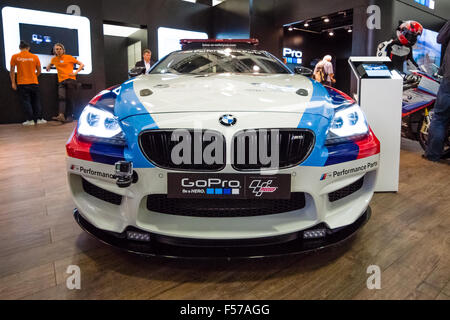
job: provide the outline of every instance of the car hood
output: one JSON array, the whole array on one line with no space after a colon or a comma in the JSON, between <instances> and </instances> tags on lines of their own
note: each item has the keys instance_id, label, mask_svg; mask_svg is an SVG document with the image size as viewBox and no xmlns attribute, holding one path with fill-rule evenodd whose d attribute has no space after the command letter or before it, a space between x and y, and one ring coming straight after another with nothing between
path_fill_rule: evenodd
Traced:
<instances>
[{"instance_id":1,"label":"car hood","mask_svg":"<svg viewBox=\"0 0 450 320\"><path fill-rule=\"evenodd\" d=\"M120 88L115 107L115 113L120 119L139 114L181 113L192 112L220 112L224 113L241 112L311 113L329 117L333 114L327 110L335 107L330 103L328 93L320 84L316 83L305 77L293 74L257 75L231 74L223 73L221 74L194 75L159 74L141 76L125 82Z\"/></svg>"}]
</instances>

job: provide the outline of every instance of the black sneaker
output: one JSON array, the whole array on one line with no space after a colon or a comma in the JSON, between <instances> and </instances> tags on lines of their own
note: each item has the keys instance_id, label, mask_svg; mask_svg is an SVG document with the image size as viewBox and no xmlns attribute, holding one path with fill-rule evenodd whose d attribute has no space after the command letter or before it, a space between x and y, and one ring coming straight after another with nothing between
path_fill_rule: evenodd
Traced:
<instances>
[{"instance_id":1,"label":"black sneaker","mask_svg":"<svg viewBox=\"0 0 450 320\"><path fill-rule=\"evenodd\" d=\"M438 162L441 160L437 159L439 160L433 160L429 158L424 154L422 154L421 157L426 160L433 162Z\"/></svg>"},{"instance_id":2,"label":"black sneaker","mask_svg":"<svg viewBox=\"0 0 450 320\"><path fill-rule=\"evenodd\" d=\"M68 116L64 122L65 123L69 123L73 122L73 118L70 116Z\"/></svg>"},{"instance_id":3,"label":"black sneaker","mask_svg":"<svg viewBox=\"0 0 450 320\"><path fill-rule=\"evenodd\" d=\"M53 120L58 121L64 123L65 123L66 120L63 114L60 114L57 116L52 117Z\"/></svg>"}]
</instances>

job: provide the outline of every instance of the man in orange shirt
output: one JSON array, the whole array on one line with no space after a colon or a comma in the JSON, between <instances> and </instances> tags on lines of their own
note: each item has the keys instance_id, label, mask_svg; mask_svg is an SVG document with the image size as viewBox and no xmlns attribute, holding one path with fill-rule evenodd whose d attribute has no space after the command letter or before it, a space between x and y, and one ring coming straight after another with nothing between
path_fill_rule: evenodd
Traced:
<instances>
[{"instance_id":1,"label":"man in orange shirt","mask_svg":"<svg viewBox=\"0 0 450 320\"><path fill-rule=\"evenodd\" d=\"M26 113L26 121L21 124L26 126L38 124L43 124L47 122L42 117L42 111L40 102L40 98L38 82L38 77L40 74L40 62L37 56L29 52L31 46L27 43L21 40L19 47L21 51L20 53L13 55L10 64L10 76L12 89L18 91L21 103ZM15 72L17 66L17 83L16 85Z\"/></svg>"},{"instance_id":2,"label":"man in orange shirt","mask_svg":"<svg viewBox=\"0 0 450 320\"><path fill-rule=\"evenodd\" d=\"M73 57L73 56L65 54L65 49L62 43L57 43L54 47L55 58L53 57L50 64L46 67L48 72L53 64L56 67L58 75L58 89L59 111L58 116L52 118L63 123L72 121L74 93L77 87L76 76L83 68L84 64ZM74 65L79 64L79 68L74 72Z\"/></svg>"}]
</instances>

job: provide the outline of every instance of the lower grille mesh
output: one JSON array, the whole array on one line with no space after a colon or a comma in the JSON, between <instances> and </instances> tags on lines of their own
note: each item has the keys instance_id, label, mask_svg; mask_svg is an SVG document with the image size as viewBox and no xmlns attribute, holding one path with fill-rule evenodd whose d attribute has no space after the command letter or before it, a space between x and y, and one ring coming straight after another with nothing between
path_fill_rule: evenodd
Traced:
<instances>
[{"instance_id":1,"label":"lower grille mesh","mask_svg":"<svg viewBox=\"0 0 450 320\"><path fill-rule=\"evenodd\" d=\"M103 189L94 185L83 178L82 181L83 190L90 195L95 197L99 199L116 205L120 205L122 200L122 196Z\"/></svg>"},{"instance_id":2,"label":"lower grille mesh","mask_svg":"<svg viewBox=\"0 0 450 320\"><path fill-rule=\"evenodd\" d=\"M305 197L304 193L292 193L290 200L282 199L259 199L255 200L241 199L230 200L224 199L179 199L167 198L167 194L155 194L147 196L147 208L148 210L160 213L184 216L207 217L241 217L258 216L282 213L304 208L305 204Z\"/></svg>"},{"instance_id":3,"label":"lower grille mesh","mask_svg":"<svg viewBox=\"0 0 450 320\"><path fill-rule=\"evenodd\" d=\"M359 190L360 190L363 185L364 180L364 176L362 178L351 184L347 186L336 191L332 192L328 194L329 197L329 201L332 202L339 200L354 193Z\"/></svg>"}]
</instances>

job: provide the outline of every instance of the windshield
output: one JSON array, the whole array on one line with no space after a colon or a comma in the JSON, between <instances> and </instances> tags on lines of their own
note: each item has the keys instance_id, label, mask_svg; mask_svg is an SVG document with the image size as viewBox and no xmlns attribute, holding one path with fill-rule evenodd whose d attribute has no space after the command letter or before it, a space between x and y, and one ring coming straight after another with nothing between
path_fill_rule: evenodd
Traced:
<instances>
[{"instance_id":1,"label":"windshield","mask_svg":"<svg viewBox=\"0 0 450 320\"><path fill-rule=\"evenodd\" d=\"M237 50L226 49L222 50L193 50L173 52L167 56L152 69L151 74L171 73L180 74L196 74L219 73L276 74L287 74L292 73L282 63L269 53L264 51L244 50Z\"/></svg>"}]
</instances>

